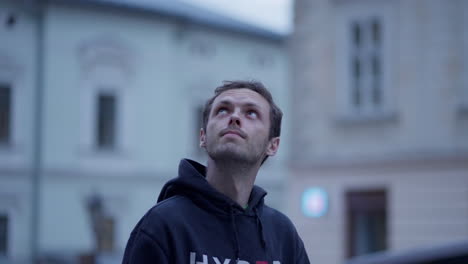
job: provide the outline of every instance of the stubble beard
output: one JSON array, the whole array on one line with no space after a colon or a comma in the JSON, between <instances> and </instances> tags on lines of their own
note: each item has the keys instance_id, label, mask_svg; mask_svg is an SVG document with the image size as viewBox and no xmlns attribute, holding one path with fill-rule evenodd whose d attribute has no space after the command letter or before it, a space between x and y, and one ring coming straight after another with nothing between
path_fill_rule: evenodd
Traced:
<instances>
[{"instance_id":1,"label":"stubble beard","mask_svg":"<svg viewBox=\"0 0 468 264\"><path fill-rule=\"evenodd\" d=\"M247 146L247 148L243 149L238 145L234 142L230 142L214 144L207 144L206 150L208 155L211 159L217 163L222 164L226 166L233 166L250 167L260 162L264 158L266 151L268 140L266 140L258 145L252 146Z\"/></svg>"}]
</instances>

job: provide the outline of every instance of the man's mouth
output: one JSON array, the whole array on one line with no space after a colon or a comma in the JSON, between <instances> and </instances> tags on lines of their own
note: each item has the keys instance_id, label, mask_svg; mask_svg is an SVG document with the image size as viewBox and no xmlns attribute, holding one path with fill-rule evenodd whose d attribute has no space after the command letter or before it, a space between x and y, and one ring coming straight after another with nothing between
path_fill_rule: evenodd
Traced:
<instances>
[{"instance_id":1,"label":"man's mouth","mask_svg":"<svg viewBox=\"0 0 468 264\"><path fill-rule=\"evenodd\" d=\"M235 132L228 132L223 135L236 135L240 137L241 137L239 133Z\"/></svg>"},{"instance_id":2,"label":"man's mouth","mask_svg":"<svg viewBox=\"0 0 468 264\"><path fill-rule=\"evenodd\" d=\"M228 129L224 130L221 134L222 136L229 135L236 135L242 138L245 138L245 133L242 133L244 132L237 130Z\"/></svg>"}]
</instances>

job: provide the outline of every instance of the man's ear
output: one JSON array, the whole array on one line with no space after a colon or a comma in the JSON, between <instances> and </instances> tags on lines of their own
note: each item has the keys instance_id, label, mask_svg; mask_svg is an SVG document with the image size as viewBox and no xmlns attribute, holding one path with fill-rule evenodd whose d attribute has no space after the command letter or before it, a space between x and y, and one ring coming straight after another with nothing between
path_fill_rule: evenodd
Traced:
<instances>
[{"instance_id":1,"label":"man's ear","mask_svg":"<svg viewBox=\"0 0 468 264\"><path fill-rule=\"evenodd\" d=\"M276 153L279 147L280 139L279 137L275 137L271 139L270 139L267 147L266 154L269 156L274 156Z\"/></svg>"},{"instance_id":2,"label":"man's ear","mask_svg":"<svg viewBox=\"0 0 468 264\"><path fill-rule=\"evenodd\" d=\"M201 128L200 131L200 144L199 144L202 148L206 147L206 134L203 128Z\"/></svg>"}]
</instances>

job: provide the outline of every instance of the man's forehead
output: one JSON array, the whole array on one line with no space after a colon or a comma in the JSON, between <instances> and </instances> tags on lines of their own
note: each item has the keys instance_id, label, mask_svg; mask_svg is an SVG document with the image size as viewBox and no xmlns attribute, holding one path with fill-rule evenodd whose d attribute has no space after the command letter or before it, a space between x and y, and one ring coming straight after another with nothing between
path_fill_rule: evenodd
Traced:
<instances>
[{"instance_id":1,"label":"man's forehead","mask_svg":"<svg viewBox=\"0 0 468 264\"><path fill-rule=\"evenodd\" d=\"M213 104L217 104L225 102L230 102L234 101L239 102L243 104L252 104L260 106L269 106L269 105L267 101L263 96L256 92L250 89L246 88L240 88L236 89L231 89L223 92L216 97Z\"/></svg>"}]
</instances>

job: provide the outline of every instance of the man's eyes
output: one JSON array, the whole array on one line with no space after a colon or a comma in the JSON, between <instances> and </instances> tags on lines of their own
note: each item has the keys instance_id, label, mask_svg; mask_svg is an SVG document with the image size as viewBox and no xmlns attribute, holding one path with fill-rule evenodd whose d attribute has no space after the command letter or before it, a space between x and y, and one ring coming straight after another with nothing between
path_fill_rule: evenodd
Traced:
<instances>
[{"instance_id":1,"label":"man's eyes","mask_svg":"<svg viewBox=\"0 0 468 264\"><path fill-rule=\"evenodd\" d=\"M224 114L228 112L227 108L222 107L218 109L216 113L217 114Z\"/></svg>"},{"instance_id":2,"label":"man's eyes","mask_svg":"<svg viewBox=\"0 0 468 264\"><path fill-rule=\"evenodd\" d=\"M246 116L247 116L251 118L258 118L258 112L255 110L248 110L245 112ZM228 113L229 111L229 109L225 107L221 107L217 109L215 113L217 115L223 115Z\"/></svg>"},{"instance_id":3,"label":"man's eyes","mask_svg":"<svg viewBox=\"0 0 468 264\"><path fill-rule=\"evenodd\" d=\"M256 118L258 115L256 111L254 110L249 110L248 112L247 110L247 114L249 117L253 117Z\"/></svg>"}]
</instances>

